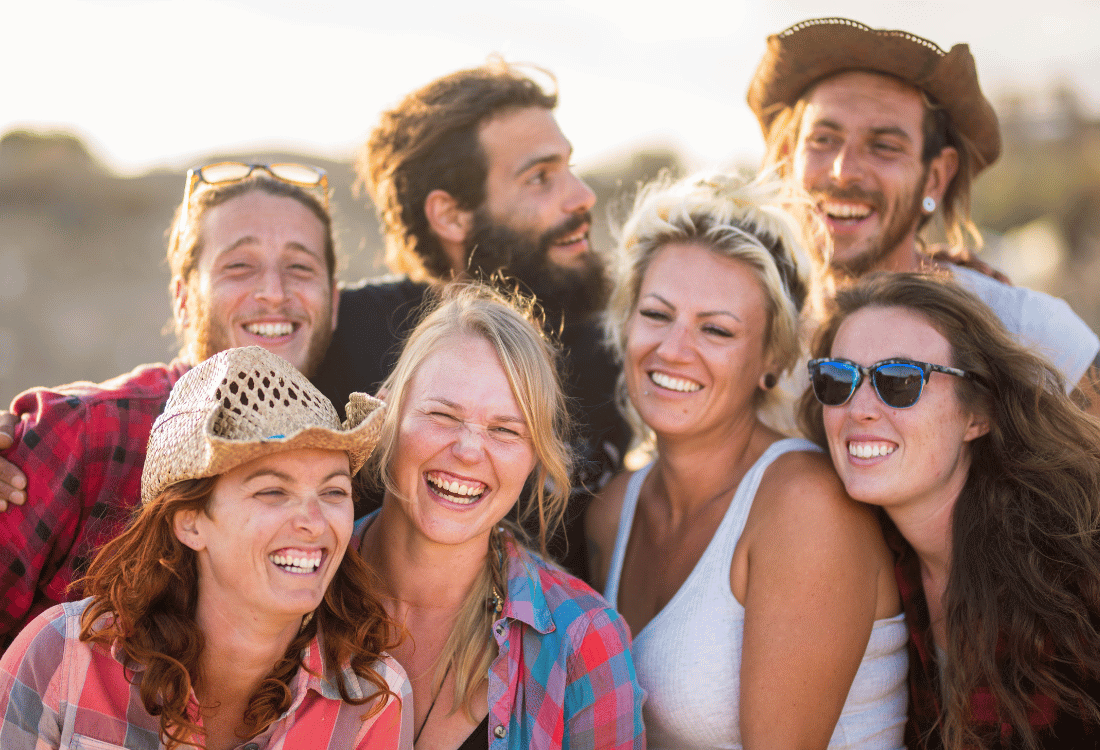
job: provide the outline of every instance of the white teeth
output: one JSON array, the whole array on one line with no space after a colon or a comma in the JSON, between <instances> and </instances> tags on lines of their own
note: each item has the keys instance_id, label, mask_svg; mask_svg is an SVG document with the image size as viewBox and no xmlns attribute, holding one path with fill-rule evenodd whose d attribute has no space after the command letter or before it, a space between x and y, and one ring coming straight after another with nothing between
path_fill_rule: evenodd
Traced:
<instances>
[{"instance_id":1,"label":"white teeth","mask_svg":"<svg viewBox=\"0 0 1100 750\"><path fill-rule=\"evenodd\" d=\"M896 446L885 443L858 443L852 442L848 444L848 451L850 455L864 459L890 455L896 450Z\"/></svg>"},{"instance_id":2,"label":"white teeth","mask_svg":"<svg viewBox=\"0 0 1100 750\"><path fill-rule=\"evenodd\" d=\"M450 495L456 496L449 499L462 504L470 504L480 497L484 492L486 488L484 484L470 485L462 483L457 480L449 480L433 475L428 475L427 480L435 487L442 490Z\"/></svg>"},{"instance_id":3,"label":"white teeth","mask_svg":"<svg viewBox=\"0 0 1100 750\"><path fill-rule=\"evenodd\" d=\"M860 219L865 218L870 215L871 211L870 207L862 205L844 203L824 202L822 205L822 210L831 217L843 219Z\"/></svg>"},{"instance_id":4,"label":"white teeth","mask_svg":"<svg viewBox=\"0 0 1100 750\"><path fill-rule=\"evenodd\" d=\"M289 322L283 322L281 323L252 323L245 326L246 330L255 335L267 338L275 338L290 335L293 331L293 324Z\"/></svg>"},{"instance_id":5,"label":"white teeth","mask_svg":"<svg viewBox=\"0 0 1100 750\"><path fill-rule=\"evenodd\" d=\"M564 238L555 244L562 245L566 245L575 243L585 239L586 235L584 232L578 234L571 237Z\"/></svg>"},{"instance_id":6,"label":"white teeth","mask_svg":"<svg viewBox=\"0 0 1100 750\"><path fill-rule=\"evenodd\" d=\"M694 392L700 390L703 386L692 381L680 378L675 378L659 372L653 372L649 374L650 379L659 386L664 388L681 392Z\"/></svg>"},{"instance_id":7,"label":"white teeth","mask_svg":"<svg viewBox=\"0 0 1100 750\"><path fill-rule=\"evenodd\" d=\"M319 568L323 556L321 550L307 553L302 551L287 554L275 553L268 557L276 565L291 573L312 573Z\"/></svg>"}]
</instances>

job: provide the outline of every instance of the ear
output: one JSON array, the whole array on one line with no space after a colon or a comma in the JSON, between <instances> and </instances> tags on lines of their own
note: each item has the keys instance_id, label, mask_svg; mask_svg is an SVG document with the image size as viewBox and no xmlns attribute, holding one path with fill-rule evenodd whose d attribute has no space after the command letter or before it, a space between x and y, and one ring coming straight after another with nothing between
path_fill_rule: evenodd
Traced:
<instances>
[{"instance_id":1,"label":"ear","mask_svg":"<svg viewBox=\"0 0 1100 750\"><path fill-rule=\"evenodd\" d=\"M176 513L172 521L174 534L181 543L197 552L205 548L205 542L197 523L199 511L195 510L183 510Z\"/></svg>"},{"instance_id":2,"label":"ear","mask_svg":"<svg viewBox=\"0 0 1100 750\"><path fill-rule=\"evenodd\" d=\"M430 192L425 200L424 212L431 231L435 234L449 261L453 272L458 275L466 269L465 244L474 223L474 211L460 208L456 199L449 193L441 189L437 189Z\"/></svg>"},{"instance_id":3,"label":"ear","mask_svg":"<svg viewBox=\"0 0 1100 750\"><path fill-rule=\"evenodd\" d=\"M930 161L926 180L922 197L926 196L934 199L938 205L942 202L942 198L951 182L957 173L959 164L959 153L954 147L946 146L940 153Z\"/></svg>"},{"instance_id":4,"label":"ear","mask_svg":"<svg viewBox=\"0 0 1100 750\"><path fill-rule=\"evenodd\" d=\"M177 328L181 331L185 329L188 323L187 312L188 291L187 285L181 276L175 275L172 280L173 315Z\"/></svg>"},{"instance_id":5,"label":"ear","mask_svg":"<svg viewBox=\"0 0 1100 750\"><path fill-rule=\"evenodd\" d=\"M971 414L970 421L963 436L963 441L968 442L972 441L990 432L991 427L989 417L983 413L975 412Z\"/></svg>"}]
</instances>

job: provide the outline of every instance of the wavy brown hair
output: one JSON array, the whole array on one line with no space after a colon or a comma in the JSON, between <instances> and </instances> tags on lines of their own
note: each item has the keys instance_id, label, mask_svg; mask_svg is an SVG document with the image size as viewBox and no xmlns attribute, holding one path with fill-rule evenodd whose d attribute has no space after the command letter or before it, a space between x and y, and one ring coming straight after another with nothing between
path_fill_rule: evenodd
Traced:
<instances>
[{"instance_id":1,"label":"wavy brown hair","mask_svg":"<svg viewBox=\"0 0 1100 750\"><path fill-rule=\"evenodd\" d=\"M107 543L97 554L81 584L92 600L82 615L81 641L119 648L121 660L128 666L142 666L140 693L146 711L160 718L161 738L168 750L191 745L203 730L188 717L187 704L194 683L202 679L199 668L205 637L196 622L198 575L196 554L176 538L171 523L177 512L191 510L206 512L217 477L186 480L170 486L142 507L124 533ZM396 630L375 595L377 578L352 549L345 555L312 619L304 626L252 696L243 720L247 738L262 732L291 706L290 681L302 666L302 651L320 631L324 663L344 701L358 706L387 695L398 698L372 667L383 651L394 646ZM373 695L353 699L341 669L349 663L354 673L378 688ZM364 718L382 709L385 701L377 699Z\"/></svg>"},{"instance_id":2,"label":"wavy brown hair","mask_svg":"<svg viewBox=\"0 0 1100 750\"><path fill-rule=\"evenodd\" d=\"M375 204L386 238L386 264L393 272L406 273L415 280L450 278L450 264L428 222L424 209L426 197L437 188L451 195L462 210L476 210L485 203L488 163L480 141L480 127L497 115L531 107L553 110L557 103L556 90L547 91L524 72L524 68L540 74L556 88L556 81L550 72L536 67L512 65L495 56L481 66L451 73L408 94L397 106L383 114L356 159L356 172Z\"/></svg>"},{"instance_id":3,"label":"wavy brown hair","mask_svg":"<svg viewBox=\"0 0 1100 750\"><path fill-rule=\"evenodd\" d=\"M971 467L951 517L951 563L945 595L947 646L942 724L945 748L988 747L1000 738L981 735L970 714L970 697L980 686L990 689L1000 721L1010 726L1024 748L1038 748L1038 739L1027 718L1036 694L1052 699L1060 713L1071 714L1100 732L1100 541L1100 422L1077 407L1067 394L1064 379L1048 362L1017 343L990 309L973 294L934 274L875 274L839 292L814 341L813 357L829 356L838 328L853 313L865 307L900 307L919 313L948 340L953 354L949 365L974 373L981 382L955 378L957 396L965 407L990 417L991 432L970 442ZM804 429L817 443L826 446L821 405L809 390L803 397L801 416Z\"/></svg>"}]
</instances>

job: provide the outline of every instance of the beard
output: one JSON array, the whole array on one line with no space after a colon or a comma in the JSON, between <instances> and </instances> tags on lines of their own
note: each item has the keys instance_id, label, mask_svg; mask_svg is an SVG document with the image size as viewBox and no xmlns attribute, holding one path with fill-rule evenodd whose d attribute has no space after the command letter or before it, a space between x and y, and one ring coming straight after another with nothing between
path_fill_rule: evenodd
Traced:
<instances>
[{"instance_id":1,"label":"beard","mask_svg":"<svg viewBox=\"0 0 1100 750\"><path fill-rule=\"evenodd\" d=\"M591 249L581 257L581 264L575 267L564 267L549 260L549 250L556 241L572 234L592 219L589 213L579 214L539 235L516 230L494 221L483 207L476 211L467 246L467 269L470 275L501 288L515 282L519 290L534 297L547 315L547 322L575 322L602 311L606 305L610 290L603 258Z\"/></svg>"},{"instance_id":2,"label":"beard","mask_svg":"<svg viewBox=\"0 0 1100 750\"><path fill-rule=\"evenodd\" d=\"M893 205L888 205L885 195L880 191L866 191L857 187L835 188L813 191L812 195L816 203L830 199L841 201L863 202L871 205L878 216L886 218L887 222L876 236L869 239L866 249L851 257L839 258L834 254L830 261L830 269L849 279L856 279L880 267L916 227L922 216L922 196L919 187L926 183L927 167L912 191L900 195Z\"/></svg>"},{"instance_id":3,"label":"beard","mask_svg":"<svg viewBox=\"0 0 1100 750\"><path fill-rule=\"evenodd\" d=\"M188 336L187 350L193 366L220 352L238 345L233 343L227 323L214 317L209 305L200 305L191 310L190 316L195 322ZM331 299L329 305L315 321L322 321L323 325L315 325L304 356L303 363L291 362L308 378L312 378L319 368L333 336L333 331L328 324L331 318Z\"/></svg>"}]
</instances>

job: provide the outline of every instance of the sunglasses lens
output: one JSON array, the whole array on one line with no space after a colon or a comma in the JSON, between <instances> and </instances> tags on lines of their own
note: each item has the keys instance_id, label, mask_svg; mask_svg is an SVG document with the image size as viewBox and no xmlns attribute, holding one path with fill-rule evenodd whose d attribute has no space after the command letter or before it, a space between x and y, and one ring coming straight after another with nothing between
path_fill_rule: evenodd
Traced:
<instances>
[{"instance_id":1,"label":"sunglasses lens","mask_svg":"<svg viewBox=\"0 0 1100 750\"><path fill-rule=\"evenodd\" d=\"M858 370L842 362L828 361L816 364L811 375L812 386L816 397L822 404L829 406L838 406L846 402L853 392L859 376Z\"/></svg>"},{"instance_id":2,"label":"sunglasses lens","mask_svg":"<svg viewBox=\"0 0 1100 750\"><path fill-rule=\"evenodd\" d=\"M268 166L271 173L278 178L287 182L303 185L317 185L321 182L322 174L319 170L309 166L293 163L279 163Z\"/></svg>"},{"instance_id":3,"label":"sunglasses lens","mask_svg":"<svg viewBox=\"0 0 1100 750\"><path fill-rule=\"evenodd\" d=\"M916 403L922 392L924 381L924 374L921 368L910 364L899 363L881 365L874 370L873 375L874 386L883 402L893 408L907 408Z\"/></svg>"},{"instance_id":4,"label":"sunglasses lens","mask_svg":"<svg viewBox=\"0 0 1100 750\"><path fill-rule=\"evenodd\" d=\"M200 171L202 180L209 184L215 184L242 180L248 177L252 170L249 165L235 162L224 162L203 166Z\"/></svg>"}]
</instances>

